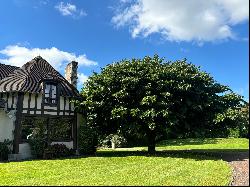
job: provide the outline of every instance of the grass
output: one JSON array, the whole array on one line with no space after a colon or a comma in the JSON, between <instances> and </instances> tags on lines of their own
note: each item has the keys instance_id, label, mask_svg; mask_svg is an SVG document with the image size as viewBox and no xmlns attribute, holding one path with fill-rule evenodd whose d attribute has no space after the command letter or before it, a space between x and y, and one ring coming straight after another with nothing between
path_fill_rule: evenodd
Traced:
<instances>
[{"instance_id":1,"label":"grass","mask_svg":"<svg viewBox=\"0 0 250 187\"><path fill-rule=\"evenodd\" d=\"M249 146L249 142L247 139L243 138L208 138L206 139L198 139L172 140L167 140L160 142L157 146L158 150L188 150L201 149L211 151L224 151L222 152L229 151L243 151L247 150Z\"/></svg>"},{"instance_id":2,"label":"grass","mask_svg":"<svg viewBox=\"0 0 250 187\"><path fill-rule=\"evenodd\" d=\"M16 162L0 163L0 185L131 185L141 185L145 186L160 185L168 186L172 185L176 186L193 185L197 186L228 185L231 179L231 170L228 164L224 161L203 155L182 152L174 154L167 153L160 150L169 150L172 148L189 149L203 147L202 149L219 149L223 150L224 146L226 150L230 149L234 150L243 148L248 149L248 139L209 139L205 140L204 145L200 140L189 139L185 140L174 140L161 142L158 148L160 151L153 155L149 155L144 151L139 150L147 148L133 148L110 150L99 150L95 156L69 159L47 160L39 160ZM230 146L230 142L235 144ZM239 144L238 148L236 144Z\"/></svg>"},{"instance_id":3,"label":"grass","mask_svg":"<svg viewBox=\"0 0 250 187\"><path fill-rule=\"evenodd\" d=\"M188 138L190 139L181 139L165 140L158 143L157 142L156 149L158 151L162 151L183 150L193 150L191 151L201 150L207 152L236 152L247 151L249 148L249 140L245 138L216 138L194 139ZM134 147L132 148L117 148L116 151L147 151L147 147ZM106 150L110 150L112 149L108 149Z\"/></svg>"}]
</instances>

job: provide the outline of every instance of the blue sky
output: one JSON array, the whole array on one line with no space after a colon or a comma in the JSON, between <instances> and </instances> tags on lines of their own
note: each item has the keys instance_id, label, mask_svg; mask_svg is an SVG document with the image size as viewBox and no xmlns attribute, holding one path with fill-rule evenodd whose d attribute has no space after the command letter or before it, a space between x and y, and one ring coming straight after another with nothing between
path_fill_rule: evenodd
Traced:
<instances>
[{"instance_id":1,"label":"blue sky","mask_svg":"<svg viewBox=\"0 0 250 187\"><path fill-rule=\"evenodd\" d=\"M64 69L68 61L75 60L79 62L79 81L78 89L82 88L81 83L94 71L98 72L107 64L126 58L141 58L147 55L158 54L168 60L179 60L185 58L190 62L200 66L202 70L211 74L218 82L229 86L236 92L244 96L246 100L249 100L249 10L249 0L234 1L230 0L210 0L206 1L182 0L110 0L93 0L89 1L59 0L1 0L0 5L0 63L20 66L36 56L40 55L53 65L64 76Z\"/></svg>"}]
</instances>

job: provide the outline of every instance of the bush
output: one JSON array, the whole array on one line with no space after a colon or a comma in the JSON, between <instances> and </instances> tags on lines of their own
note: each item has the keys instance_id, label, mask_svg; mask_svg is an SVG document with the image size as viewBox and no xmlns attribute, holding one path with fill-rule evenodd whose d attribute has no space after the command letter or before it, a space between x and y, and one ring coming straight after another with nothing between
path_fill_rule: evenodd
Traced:
<instances>
[{"instance_id":1,"label":"bush","mask_svg":"<svg viewBox=\"0 0 250 187\"><path fill-rule=\"evenodd\" d=\"M44 151L43 158L47 159L52 158L56 158L65 157L69 156L74 155L74 150L72 149L67 148L66 145L62 144L52 144L54 145L49 145Z\"/></svg>"},{"instance_id":2,"label":"bush","mask_svg":"<svg viewBox=\"0 0 250 187\"><path fill-rule=\"evenodd\" d=\"M32 133L30 137L29 135L28 142L30 144L31 150L31 154L36 158L43 158L44 151L46 147L47 143L44 131L44 129L42 128L37 127L36 129L35 127Z\"/></svg>"},{"instance_id":3,"label":"bush","mask_svg":"<svg viewBox=\"0 0 250 187\"><path fill-rule=\"evenodd\" d=\"M113 143L113 148L117 148L126 147L127 145L127 141L125 137L123 135L119 134L111 134L107 136L100 142L100 146L104 148L111 148L112 146Z\"/></svg>"},{"instance_id":4,"label":"bush","mask_svg":"<svg viewBox=\"0 0 250 187\"><path fill-rule=\"evenodd\" d=\"M94 154L96 152L97 142L98 144L97 135L94 129L85 124L83 125L81 125L79 129L78 147L80 155L81 154Z\"/></svg>"},{"instance_id":5,"label":"bush","mask_svg":"<svg viewBox=\"0 0 250 187\"><path fill-rule=\"evenodd\" d=\"M46 141L42 139L38 139L32 138L29 142L31 149L31 154L36 158L42 158L43 156L44 151L46 147Z\"/></svg>"},{"instance_id":6,"label":"bush","mask_svg":"<svg viewBox=\"0 0 250 187\"><path fill-rule=\"evenodd\" d=\"M111 148L111 139L113 134L111 134L109 135L104 138L100 138L99 143L99 147L106 148Z\"/></svg>"},{"instance_id":7,"label":"bush","mask_svg":"<svg viewBox=\"0 0 250 187\"><path fill-rule=\"evenodd\" d=\"M122 135L118 134L114 134L111 139L111 141L112 145L113 143L112 148L118 148L125 147L127 142L126 140Z\"/></svg>"},{"instance_id":8,"label":"bush","mask_svg":"<svg viewBox=\"0 0 250 187\"><path fill-rule=\"evenodd\" d=\"M12 153L11 152L10 147L8 147L12 144L11 141L5 139L4 142L0 142L0 160L8 160L8 154Z\"/></svg>"}]
</instances>

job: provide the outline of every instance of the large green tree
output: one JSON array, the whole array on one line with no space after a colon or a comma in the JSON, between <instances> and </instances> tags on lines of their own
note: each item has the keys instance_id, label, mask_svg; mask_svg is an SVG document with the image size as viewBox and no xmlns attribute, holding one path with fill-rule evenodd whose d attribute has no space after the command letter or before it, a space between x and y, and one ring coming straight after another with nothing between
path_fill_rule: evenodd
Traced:
<instances>
[{"instance_id":1,"label":"large green tree","mask_svg":"<svg viewBox=\"0 0 250 187\"><path fill-rule=\"evenodd\" d=\"M191 63L187 63L186 59L174 62L167 62L162 58L157 55L153 57L146 56L142 59L123 60L109 65L101 69L101 73L94 73L87 81L82 90L83 101L77 103L78 108L82 108L85 113L88 125L94 127L99 133L107 135L115 132L119 129L122 132L136 132L147 136L148 142L148 151L151 152L155 151L156 138L167 132L182 135L187 135L208 134L216 128L213 121L219 113L223 113L229 108L237 108L241 106L242 97L234 93L226 86L219 84L210 75Z\"/></svg>"}]
</instances>

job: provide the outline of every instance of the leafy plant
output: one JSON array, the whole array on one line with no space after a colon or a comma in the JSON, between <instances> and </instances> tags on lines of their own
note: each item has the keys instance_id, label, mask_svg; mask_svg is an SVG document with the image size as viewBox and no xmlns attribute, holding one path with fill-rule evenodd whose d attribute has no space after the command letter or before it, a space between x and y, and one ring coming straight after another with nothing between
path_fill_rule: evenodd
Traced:
<instances>
[{"instance_id":1,"label":"leafy plant","mask_svg":"<svg viewBox=\"0 0 250 187\"><path fill-rule=\"evenodd\" d=\"M95 132L94 128L91 127L85 124L81 124L79 130L78 145L78 149L80 154L92 154L96 152L96 148L98 143L97 136L96 132Z\"/></svg>"},{"instance_id":2,"label":"leafy plant","mask_svg":"<svg viewBox=\"0 0 250 187\"><path fill-rule=\"evenodd\" d=\"M56 158L65 157L69 156L74 155L74 150L72 149L67 148L66 145L62 144L52 144L54 145L49 145L48 147L44 149L44 153L43 158L47 159L50 158Z\"/></svg>"},{"instance_id":3,"label":"leafy plant","mask_svg":"<svg viewBox=\"0 0 250 187\"><path fill-rule=\"evenodd\" d=\"M112 148L116 148L125 147L127 142L125 138L120 134L114 134L113 136L112 134L111 143L112 143L114 147Z\"/></svg>"},{"instance_id":4,"label":"leafy plant","mask_svg":"<svg viewBox=\"0 0 250 187\"><path fill-rule=\"evenodd\" d=\"M111 134L107 136L102 140L101 141L100 146L104 148L111 148L113 144L113 148L119 148L127 146L127 141L123 135L121 134Z\"/></svg>"},{"instance_id":5,"label":"leafy plant","mask_svg":"<svg viewBox=\"0 0 250 187\"><path fill-rule=\"evenodd\" d=\"M0 160L8 160L8 154L12 153L11 152L10 146L12 143L10 140L6 139L2 142L0 142Z\"/></svg>"},{"instance_id":6,"label":"leafy plant","mask_svg":"<svg viewBox=\"0 0 250 187\"><path fill-rule=\"evenodd\" d=\"M48 143L47 140L47 132L45 124L45 119L36 119L34 122L34 129L33 127L32 132L28 137L28 142L30 145L31 149L31 153L34 157L38 158L42 158L43 156L44 151Z\"/></svg>"}]
</instances>

